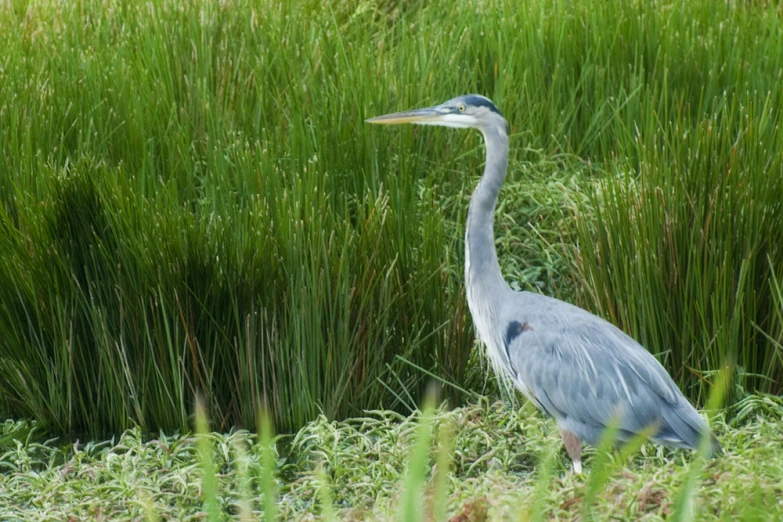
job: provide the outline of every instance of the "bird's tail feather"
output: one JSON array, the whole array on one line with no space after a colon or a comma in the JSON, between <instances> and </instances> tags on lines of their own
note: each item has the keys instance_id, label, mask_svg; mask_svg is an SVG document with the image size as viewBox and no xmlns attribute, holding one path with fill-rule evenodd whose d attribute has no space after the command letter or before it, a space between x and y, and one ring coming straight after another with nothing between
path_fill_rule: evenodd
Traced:
<instances>
[{"instance_id":1,"label":"bird's tail feather","mask_svg":"<svg viewBox=\"0 0 783 522\"><path fill-rule=\"evenodd\" d=\"M717 456L722 455L724 451L721 445L715 435L711 435L711 439L712 451L711 456Z\"/></svg>"},{"instance_id":2,"label":"bird's tail feather","mask_svg":"<svg viewBox=\"0 0 783 522\"><path fill-rule=\"evenodd\" d=\"M665 440L673 435L675 439L679 439L680 445L672 440L673 445L682 446L695 450L699 448L702 437L706 435L710 437L711 443L709 456L712 457L721 454L723 450L719 442L715 436L711 434L708 424L704 420L690 404L686 403L672 409L664 415L664 425L660 431L658 436Z\"/></svg>"}]
</instances>

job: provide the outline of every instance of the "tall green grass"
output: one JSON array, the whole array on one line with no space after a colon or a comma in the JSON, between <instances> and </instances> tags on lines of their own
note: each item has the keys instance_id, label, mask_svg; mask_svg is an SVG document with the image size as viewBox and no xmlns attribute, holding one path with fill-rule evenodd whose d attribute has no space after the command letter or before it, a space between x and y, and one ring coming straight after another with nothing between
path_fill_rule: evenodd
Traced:
<instances>
[{"instance_id":1,"label":"tall green grass","mask_svg":"<svg viewBox=\"0 0 783 522\"><path fill-rule=\"evenodd\" d=\"M783 328L779 287L774 274L783 272L783 168L783 134L779 126L780 92L728 94L714 101L713 108L689 128L670 121L636 134L638 165L618 161L616 174L596 184L590 197L591 217L578 221L577 277L586 284L576 286L583 303L622 326L665 361L682 388L695 397L706 397L714 370L724 362L735 367L734 401L745 393L760 391L783 392Z\"/></svg>"},{"instance_id":2,"label":"tall green grass","mask_svg":"<svg viewBox=\"0 0 783 522\"><path fill-rule=\"evenodd\" d=\"M424 384L409 362L463 385L472 339L460 269L465 201L482 161L479 135L429 130L376 131L362 124L366 117L477 91L495 99L513 129L513 169L536 162L595 173L623 171L643 185L647 169L693 174L688 186L714 192L730 142L742 137L732 172L778 174L776 117L781 95L777 85L783 60L778 14L773 8L708 2L484 2L200 1L196 2L95 0L68 3L41 1L5 3L0 10L0 231L0 402L5 415L34 418L56 430L118 430L137 423L146 428L184 428L196 394L203 393L213 426L256 425L255 412L266 402L279 429L291 430L324 411L331 418L416 400ZM739 309L748 322L707 358L685 344L670 345L658 329L706 331L684 314L664 323L647 305L631 319L591 296L608 287L584 247L600 228L580 227L579 294L587 305L629 327L656 352L676 349L693 356L666 359L678 373L684 360L700 374L714 368L726 352L769 361L769 344L743 344L745 331L777 334L758 312L772 309L763 294L734 294L724 285L710 314ZM780 228L759 232L777 216L771 192L759 195L772 205L762 224L750 191L726 204L724 224L735 218L734 236L774 243ZM779 266L778 249L735 245L731 261L755 252L744 273L762 289L766 269ZM759 363L746 369L768 376L748 384L779 391L782 376ZM715 157L689 155L681 142L711 132L703 153L721 152ZM545 280L556 273L524 269L538 260L524 257L506 269ZM571 232L544 221L545 240L570 239ZM520 222L524 212L507 206L504 228ZM705 285L734 273L728 266L723 276L705 267ZM589 208L580 208L579 219L593 220ZM614 285L642 281L617 277ZM618 285L614 297L631 294ZM606 233L628 238L619 228Z\"/></svg>"},{"instance_id":3,"label":"tall green grass","mask_svg":"<svg viewBox=\"0 0 783 522\"><path fill-rule=\"evenodd\" d=\"M2 248L0 252L0 341L3 406L6 414L35 418L59 430L115 430L137 423L146 428L185 427L195 393L203 392L216 426L255 425L254 412L267 403L280 429L295 429L321 412L335 418L382 405L393 406L402 388L415 395L421 375L401 358L461 383L472 342L469 324L454 312L464 307L460 279L450 268L443 217L418 181L417 161L375 155L377 144L363 129L364 109L376 93L368 83L358 91L351 76L375 69L375 56L364 51L361 63L348 61L346 44L375 41L362 24L348 30L328 5L198 2L184 6L178 2L53 4L43 3L2 10L3 42L7 50L0 88L3 105L0 141L7 163L2 172Z\"/></svg>"}]
</instances>

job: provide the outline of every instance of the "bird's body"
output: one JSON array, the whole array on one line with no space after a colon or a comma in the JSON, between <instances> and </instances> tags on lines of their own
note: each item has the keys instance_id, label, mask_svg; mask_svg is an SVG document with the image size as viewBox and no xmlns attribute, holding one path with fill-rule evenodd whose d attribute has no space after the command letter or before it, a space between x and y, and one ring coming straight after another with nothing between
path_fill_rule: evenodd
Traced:
<instances>
[{"instance_id":1,"label":"bird's body","mask_svg":"<svg viewBox=\"0 0 783 522\"><path fill-rule=\"evenodd\" d=\"M510 377L517 388L542 411L554 417L577 472L581 471L581 441L597 444L606 428L614 423L619 441L625 441L652 426L654 441L668 446L696 449L701 438L711 435L707 424L682 394L660 363L636 341L605 320L569 303L534 293L513 291L502 277L494 244L493 224L495 205L506 174L508 159L508 139L505 119L491 101L477 94L456 98L436 107L383 116L369 120L373 123L413 123L477 129L483 132L487 155L484 173L471 198L465 237L465 273L468 303L475 328L496 370ZM720 445L712 438L713 450L720 451Z\"/></svg>"}]
</instances>

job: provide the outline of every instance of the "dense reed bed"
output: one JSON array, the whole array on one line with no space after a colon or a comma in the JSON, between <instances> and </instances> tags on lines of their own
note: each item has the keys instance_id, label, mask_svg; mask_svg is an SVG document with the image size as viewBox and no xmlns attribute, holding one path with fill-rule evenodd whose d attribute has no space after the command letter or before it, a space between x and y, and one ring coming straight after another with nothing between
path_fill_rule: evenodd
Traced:
<instances>
[{"instance_id":1,"label":"dense reed bed","mask_svg":"<svg viewBox=\"0 0 783 522\"><path fill-rule=\"evenodd\" d=\"M773 6L705 1L624 2L542 1L391 2L151 1L88 0L80 2L13 2L0 5L0 355L0 409L8 416L36 419L54 431L185 428L197 392L204 395L214 428L255 425L258 406L268 403L278 430L292 430L317 416L344 417L372 407L415 408L429 371L458 386L468 386L473 336L463 297L461 221L482 160L479 135L427 130L376 131L362 124L370 116L478 91L494 99L511 124L512 169L497 225L504 268L512 284L576 300L632 332L663 360L692 398L701 399L712 372L726 362L735 365L743 390L781 391L781 293L771 274L782 274L780 80L783 61L779 11Z\"/></svg>"}]
</instances>

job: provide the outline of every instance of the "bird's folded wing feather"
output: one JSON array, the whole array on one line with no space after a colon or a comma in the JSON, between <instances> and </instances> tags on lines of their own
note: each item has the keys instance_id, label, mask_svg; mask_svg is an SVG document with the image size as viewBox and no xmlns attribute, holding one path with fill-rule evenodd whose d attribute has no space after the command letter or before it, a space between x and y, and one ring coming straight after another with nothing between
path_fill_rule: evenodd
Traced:
<instances>
[{"instance_id":1,"label":"bird's folded wing feather","mask_svg":"<svg viewBox=\"0 0 783 522\"><path fill-rule=\"evenodd\" d=\"M620 430L637 433L648 425L662 421L661 410L678 406L680 394L670 377L653 356L626 334L602 320L594 321L592 315L587 321L577 320L566 323L548 324L544 321L525 323L528 327L508 344L508 355L520 386L538 405L556 418L570 417L594 427L606 427L616 414L620 421Z\"/></svg>"}]
</instances>

